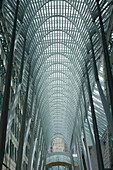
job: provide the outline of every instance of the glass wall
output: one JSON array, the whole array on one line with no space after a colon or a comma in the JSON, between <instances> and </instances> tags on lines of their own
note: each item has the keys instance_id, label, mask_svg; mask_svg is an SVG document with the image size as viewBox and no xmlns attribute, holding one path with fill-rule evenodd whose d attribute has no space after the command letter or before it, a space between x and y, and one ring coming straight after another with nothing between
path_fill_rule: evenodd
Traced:
<instances>
[{"instance_id":1,"label":"glass wall","mask_svg":"<svg viewBox=\"0 0 113 170\"><path fill-rule=\"evenodd\" d=\"M57 165L59 166L53 166L47 169L50 170L70 170L69 167L65 166L61 166Z\"/></svg>"}]
</instances>

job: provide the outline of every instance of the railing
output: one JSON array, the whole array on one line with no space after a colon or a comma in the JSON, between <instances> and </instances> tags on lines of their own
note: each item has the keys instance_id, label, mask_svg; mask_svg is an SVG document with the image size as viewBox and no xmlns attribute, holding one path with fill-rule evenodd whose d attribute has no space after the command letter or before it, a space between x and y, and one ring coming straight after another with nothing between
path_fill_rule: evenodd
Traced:
<instances>
[{"instance_id":1,"label":"railing","mask_svg":"<svg viewBox=\"0 0 113 170\"><path fill-rule=\"evenodd\" d=\"M54 152L52 153L48 153L47 155L46 164L49 164L55 162L65 162L69 164L72 164L71 154L67 152Z\"/></svg>"}]
</instances>

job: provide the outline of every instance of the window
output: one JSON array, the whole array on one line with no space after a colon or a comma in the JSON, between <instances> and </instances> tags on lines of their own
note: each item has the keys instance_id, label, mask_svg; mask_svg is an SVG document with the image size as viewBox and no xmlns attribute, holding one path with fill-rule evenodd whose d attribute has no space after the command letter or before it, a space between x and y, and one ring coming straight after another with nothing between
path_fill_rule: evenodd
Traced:
<instances>
[{"instance_id":1,"label":"window","mask_svg":"<svg viewBox=\"0 0 113 170\"><path fill-rule=\"evenodd\" d=\"M19 141L19 137L20 133L19 132L19 128L17 126L17 141Z\"/></svg>"},{"instance_id":2,"label":"window","mask_svg":"<svg viewBox=\"0 0 113 170\"><path fill-rule=\"evenodd\" d=\"M65 144L62 138L60 137L56 137L53 141L50 147L50 152L64 152L65 150Z\"/></svg>"},{"instance_id":3,"label":"window","mask_svg":"<svg viewBox=\"0 0 113 170\"><path fill-rule=\"evenodd\" d=\"M13 102L14 98L14 92L12 86L11 88L11 102Z\"/></svg>"},{"instance_id":4,"label":"window","mask_svg":"<svg viewBox=\"0 0 113 170\"><path fill-rule=\"evenodd\" d=\"M17 125L15 121L15 138L17 138Z\"/></svg>"},{"instance_id":5,"label":"window","mask_svg":"<svg viewBox=\"0 0 113 170\"><path fill-rule=\"evenodd\" d=\"M3 96L1 90L0 92L0 113L2 111L3 101Z\"/></svg>"},{"instance_id":6,"label":"window","mask_svg":"<svg viewBox=\"0 0 113 170\"><path fill-rule=\"evenodd\" d=\"M14 159L14 145L10 139L10 157L13 161Z\"/></svg>"},{"instance_id":7,"label":"window","mask_svg":"<svg viewBox=\"0 0 113 170\"><path fill-rule=\"evenodd\" d=\"M28 158L29 154L29 149L27 145L26 147L26 155Z\"/></svg>"},{"instance_id":8,"label":"window","mask_svg":"<svg viewBox=\"0 0 113 170\"><path fill-rule=\"evenodd\" d=\"M6 78L6 72L3 62L3 61L0 57L0 74L3 84L5 84Z\"/></svg>"},{"instance_id":9,"label":"window","mask_svg":"<svg viewBox=\"0 0 113 170\"><path fill-rule=\"evenodd\" d=\"M13 118L11 129L11 130L14 135L14 120Z\"/></svg>"},{"instance_id":10,"label":"window","mask_svg":"<svg viewBox=\"0 0 113 170\"><path fill-rule=\"evenodd\" d=\"M8 139L6 150L7 155L9 152L9 141Z\"/></svg>"},{"instance_id":11,"label":"window","mask_svg":"<svg viewBox=\"0 0 113 170\"><path fill-rule=\"evenodd\" d=\"M15 147L14 159L15 163L17 159L17 148Z\"/></svg>"}]
</instances>

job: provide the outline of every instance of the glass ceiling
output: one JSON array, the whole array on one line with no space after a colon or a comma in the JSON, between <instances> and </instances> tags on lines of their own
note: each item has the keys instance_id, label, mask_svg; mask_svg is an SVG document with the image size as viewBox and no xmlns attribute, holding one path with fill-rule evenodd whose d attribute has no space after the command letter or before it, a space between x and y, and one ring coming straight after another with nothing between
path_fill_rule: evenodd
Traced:
<instances>
[{"instance_id":1,"label":"glass ceiling","mask_svg":"<svg viewBox=\"0 0 113 170\"><path fill-rule=\"evenodd\" d=\"M47 147L47 149L57 135L62 136L62 138L65 142L69 150L74 127L77 128L75 124L78 114L80 104L80 100L82 97L82 84L85 90L85 95L88 96L86 86L84 78L85 72L86 74L85 68L86 62L88 66L88 72L90 77L90 81L93 88L94 82L94 76L90 61L92 60L92 56L90 42L90 36L93 35L92 38L97 65L98 67L101 60L101 56L102 48L99 37L96 31L96 27L100 30L98 14L97 8L95 0L61 0L21 0L19 6L18 20L17 27L17 33L15 47L15 61L17 64L18 70L20 70L21 61L23 49L24 40L26 40L25 51L25 63L27 64L29 58L31 65L31 76L32 74L31 82L33 83L35 90L37 102L37 108L39 111L41 116L43 129ZM3 9L3 13L5 20L9 36L11 40L11 37L16 5L16 0L4 0ZM107 30L109 21L109 17L111 13L111 6L109 6L107 0L100 0L101 11L104 25L105 32ZM28 73L28 69L26 66L23 79L23 86L25 89L27 80ZM33 89L32 84L29 94L28 106L30 108ZM101 104L97 100L99 97L95 94L96 105L100 110ZM96 17L95 24L91 21ZM86 54L89 49L90 57ZM104 119L102 123L105 124ZM103 125L99 128L105 127ZM87 128L87 122L86 124L86 130ZM88 97L87 98L87 104L88 102ZM102 114L104 112L102 109Z\"/></svg>"}]
</instances>

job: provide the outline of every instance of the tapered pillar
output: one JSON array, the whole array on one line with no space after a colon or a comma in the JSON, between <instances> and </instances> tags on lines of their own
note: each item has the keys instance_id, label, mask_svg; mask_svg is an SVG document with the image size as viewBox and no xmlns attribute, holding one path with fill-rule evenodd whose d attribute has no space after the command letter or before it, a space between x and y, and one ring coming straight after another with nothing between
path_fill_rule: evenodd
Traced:
<instances>
[{"instance_id":1,"label":"tapered pillar","mask_svg":"<svg viewBox=\"0 0 113 170\"><path fill-rule=\"evenodd\" d=\"M94 72L96 82L98 89L101 99L102 103L106 116L106 117L108 121L110 130L112 136L113 138L113 116L110 112L110 110L109 106L107 102L101 86L100 83L98 75L97 67L96 64L94 51L93 47L92 38L90 38L92 52L92 56L93 60L92 65Z\"/></svg>"},{"instance_id":2,"label":"tapered pillar","mask_svg":"<svg viewBox=\"0 0 113 170\"><path fill-rule=\"evenodd\" d=\"M41 170L42 157L42 153L41 151L40 159L38 167L39 170Z\"/></svg>"},{"instance_id":3,"label":"tapered pillar","mask_svg":"<svg viewBox=\"0 0 113 170\"><path fill-rule=\"evenodd\" d=\"M79 140L78 135L76 135L76 139L75 143L77 151L77 153L79 157L80 166L80 170L84 170L83 161L81 151Z\"/></svg>"},{"instance_id":4,"label":"tapered pillar","mask_svg":"<svg viewBox=\"0 0 113 170\"><path fill-rule=\"evenodd\" d=\"M95 153L96 158L97 158L96 149L94 140L91 128L88 117L88 113L86 103L86 99L84 91L84 88L82 86L83 95L84 105L86 117L89 130L91 137L91 138L93 145Z\"/></svg>"},{"instance_id":5,"label":"tapered pillar","mask_svg":"<svg viewBox=\"0 0 113 170\"><path fill-rule=\"evenodd\" d=\"M23 170L23 166L25 151L27 143L28 136L29 132L29 130L31 130L31 134L32 134L32 130L31 126L32 122L32 116L33 110L35 106L34 107L35 103L35 99L37 98L34 98L35 93L34 89L34 85L33 87L32 96L31 105L29 118L30 124L28 122L27 127L25 134L23 148L22 158L22 162L21 169ZM31 150L31 146L32 142L30 142L30 148ZM36 116L35 115L35 117L36 117ZM30 126L30 127L29 128L29 126ZM27 139L26 140L26 138L27 138ZM31 152L30 151L30 153L31 153ZM28 162L29 164L29 161Z\"/></svg>"},{"instance_id":6,"label":"tapered pillar","mask_svg":"<svg viewBox=\"0 0 113 170\"><path fill-rule=\"evenodd\" d=\"M3 0L1 0L0 3L0 13L2 9Z\"/></svg>"},{"instance_id":7,"label":"tapered pillar","mask_svg":"<svg viewBox=\"0 0 113 170\"><path fill-rule=\"evenodd\" d=\"M10 92L11 80L11 76L13 61L13 56L14 46L16 31L17 18L18 14L19 0L17 0L16 9L14 22L12 34L11 43L10 51L8 59L8 64L6 76L6 83L4 92L3 105L1 117L0 128L0 170L2 169L2 165L4 156L5 149L6 133L7 128L8 114L9 104ZM2 4L0 4L0 9L2 5ZM2 3L2 1L0 2Z\"/></svg>"},{"instance_id":8,"label":"tapered pillar","mask_svg":"<svg viewBox=\"0 0 113 170\"><path fill-rule=\"evenodd\" d=\"M39 161L40 151L39 141L41 129L40 125L40 121L39 123L39 128L36 130L38 131L37 134L38 140L37 138L38 148L38 153L36 157L36 160L34 170L37 170L38 168Z\"/></svg>"},{"instance_id":9,"label":"tapered pillar","mask_svg":"<svg viewBox=\"0 0 113 170\"><path fill-rule=\"evenodd\" d=\"M86 72L88 87L88 91L90 104L91 108L92 118L93 125L95 140L96 150L97 154L97 158L99 170L103 170L104 168L103 160L102 155L100 143L98 131L97 125L95 112L93 102L91 90L89 79L87 67L86 65Z\"/></svg>"},{"instance_id":10,"label":"tapered pillar","mask_svg":"<svg viewBox=\"0 0 113 170\"><path fill-rule=\"evenodd\" d=\"M28 75L27 86L26 92L24 105L23 109L22 124L21 124L20 139L19 143L18 152L17 159L16 170L20 170L21 169L22 157L23 147L24 141L25 127L26 114L27 106L28 93L29 89L30 74L30 68L29 66L29 71Z\"/></svg>"},{"instance_id":11,"label":"tapered pillar","mask_svg":"<svg viewBox=\"0 0 113 170\"><path fill-rule=\"evenodd\" d=\"M39 151L38 159L37 160L36 169L34 170L41 170L39 169L40 165L41 155L41 151Z\"/></svg>"},{"instance_id":12,"label":"tapered pillar","mask_svg":"<svg viewBox=\"0 0 113 170\"><path fill-rule=\"evenodd\" d=\"M25 56L25 50L26 42L26 38L24 38L24 43L22 57L21 61L21 65L20 69L21 67L20 72L19 82L21 85L23 73L24 62Z\"/></svg>"},{"instance_id":13,"label":"tapered pillar","mask_svg":"<svg viewBox=\"0 0 113 170\"><path fill-rule=\"evenodd\" d=\"M35 144L36 146L35 141L36 140L38 139L36 139L37 137L35 133L36 129L36 123L38 123L38 119L37 121L38 116L36 115L37 113L36 108L37 110L37 104L35 107L35 117L33 122L32 123L33 126L31 130L31 139L30 148L30 152L28 160L28 169L31 170L32 168L31 169L32 165L32 161L34 158L33 154L34 148L35 146L36 148ZM37 143L37 142L36 141L36 143Z\"/></svg>"},{"instance_id":14,"label":"tapered pillar","mask_svg":"<svg viewBox=\"0 0 113 170\"><path fill-rule=\"evenodd\" d=\"M105 35L104 28L101 15L101 11L99 3L99 0L96 0L97 4L98 11L100 24L102 39L103 47L104 57L106 69L107 76L108 82L109 91L110 101L112 113L112 117L113 115L113 81L111 69L110 60L108 51L106 39Z\"/></svg>"},{"instance_id":15,"label":"tapered pillar","mask_svg":"<svg viewBox=\"0 0 113 170\"><path fill-rule=\"evenodd\" d=\"M39 149L38 152L36 156L36 160L34 170L37 170L38 168L38 164L40 153Z\"/></svg>"},{"instance_id":16,"label":"tapered pillar","mask_svg":"<svg viewBox=\"0 0 113 170\"><path fill-rule=\"evenodd\" d=\"M83 118L81 106L80 107L80 111L82 124L84 137L84 143L86 151L87 162L88 168L90 170L91 170L90 164L90 160L88 152L88 148L86 138L86 136L84 124L84 119Z\"/></svg>"},{"instance_id":17,"label":"tapered pillar","mask_svg":"<svg viewBox=\"0 0 113 170\"><path fill-rule=\"evenodd\" d=\"M9 135L11 130L12 122L14 118L15 114L15 110L17 106L19 95L20 95L21 85L23 72L23 68L25 55L25 42L27 41L24 40L23 50L21 62L20 73L19 84L17 90L15 94L14 100L11 104L10 108L8 112L8 116L7 131L6 136L5 149L7 148L7 144Z\"/></svg>"}]
</instances>

